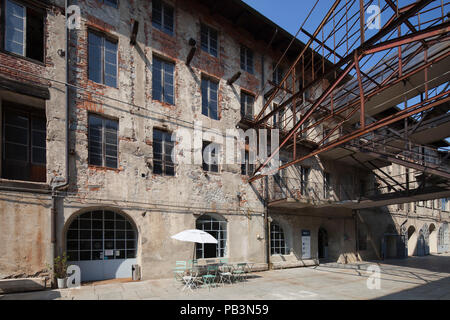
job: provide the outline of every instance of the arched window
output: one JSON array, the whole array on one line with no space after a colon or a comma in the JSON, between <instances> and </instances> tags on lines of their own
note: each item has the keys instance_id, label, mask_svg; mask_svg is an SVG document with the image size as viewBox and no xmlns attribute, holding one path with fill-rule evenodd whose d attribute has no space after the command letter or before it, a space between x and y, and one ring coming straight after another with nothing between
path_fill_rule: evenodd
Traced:
<instances>
[{"instance_id":1,"label":"arched window","mask_svg":"<svg viewBox=\"0 0 450 320\"><path fill-rule=\"evenodd\" d=\"M136 248L137 235L134 227L130 221L123 215L112 211L104 210L97 210L81 214L72 221L67 232L67 247L68 261L97 260L128 259L136 257Z\"/></svg>"},{"instance_id":2,"label":"arched window","mask_svg":"<svg viewBox=\"0 0 450 320\"><path fill-rule=\"evenodd\" d=\"M271 254L281 254L283 255L288 254L288 251L285 238L284 232L280 225L276 222L272 222L270 227L271 237Z\"/></svg>"},{"instance_id":3,"label":"arched window","mask_svg":"<svg viewBox=\"0 0 450 320\"><path fill-rule=\"evenodd\" d=\"M219 242L216 244L204 244L196 243L196 255L197 259L208 258L219 258L225 256L226 243L227 233L227 224L226 220L217 218L211 215L205 214L198 218L196 222L196 228L203 231L207 232L213 236Z\"/></svg>"}]
</instances>

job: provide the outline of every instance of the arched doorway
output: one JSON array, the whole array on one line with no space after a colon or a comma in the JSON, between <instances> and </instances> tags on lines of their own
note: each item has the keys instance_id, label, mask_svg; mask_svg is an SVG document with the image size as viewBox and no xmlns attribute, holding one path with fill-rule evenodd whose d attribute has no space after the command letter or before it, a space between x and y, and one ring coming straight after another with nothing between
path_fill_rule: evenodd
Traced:
<instances>
[{"instance_id":1,"label":"arched doorway","mask_svg":"<svg viewBox=\"0 0 450 320\"><path fill-rule=\"evenodd\" d=\"M429 247L430 253L437 253L437 233L436 227L434 223L431 223L429 227Z\"/></svg>"},{"instance_id":2,"label":"arched doorway","mask_svg":"<svg viewBox=\"0 0 450 320\"><path fill-rule=\"evenodd\" d=\"M444 253L450 250L450 246L449 241L450 243L449 234L449 228L447 223L445 223L440 226L437 237L437 252L440 253Z\"/></svg>"},{"instance_id":3,"label":"arched doorway","mask_svg":"<svg viewBox=\"0 0 450 320\"><path fill-rule=\"evenodd\" d=\"M132 221L123 214L109 210L93 210L78 215L71 221L66 234L66 249L68 256L69 264L78 265L81 270L81 281L92 281L119 278L132 278L132 265L137 263L136 259L137 249L137 231Z\"/></svg>"},{"instance_id":4,"label":"arched doorway","mask_svg":"<svg viewBox=\"0 0 450 320\"><path fill-rule=\"evenodd\" d=\"M426 224L420 229L417 241L417 256L424 256L429 254L429 234L428 225Z\"/></svg>"},{"instance_id":5,"label":"arched doorway","mask_svg":"<svg viewBox=\"0 0 450 320\"><path fill-rule=\"evenodd\" d=\"M218 215L214 214L205 214L196 219L196 229L202 230L212 235L218 242L217 244L205 243L206 244L196 243L196 255L197 259L208 258L218 258L225 257L226 253L227 231L227 221L222 217Z\"/></svg>"},{"instance_id":6,"label":"arched doorway","mask_svg":"<svg viewBox=\"0 0 450 320\"><path fill-rule=\"evenodd\" d=\"M328 236L327 232L323 227L319 228L318 237L318 253L319 259L327 259L328 257Z\"/></svg>"},{"instance_id":7,"label":"arched doorway","mask_svg":"<svg viewBox=\"0 0 450 320\"><path fill-rule=\"evenodd\" d=\"M398 250L399 243L399 236L395 227L393 224L389 224L386 229L385 234L384 232L385 249L385 253L384 251L385 258L398 258L399 253L401 253L401 250Z\"/></svg>"},{"instance_id":8,"label":"arched doorway","mask_svg":"<svg viewBox=\"0 0 450 320\"><path fill-rule=\"evenodd\" d=\"M407 230L407 236L408 242L407 240L408 248L408 255L411 256L413 255L416 249L416 244L417 246L416 240L417 238L416 231L415 227L411 225Z\"/></svg>"}]
</instances>

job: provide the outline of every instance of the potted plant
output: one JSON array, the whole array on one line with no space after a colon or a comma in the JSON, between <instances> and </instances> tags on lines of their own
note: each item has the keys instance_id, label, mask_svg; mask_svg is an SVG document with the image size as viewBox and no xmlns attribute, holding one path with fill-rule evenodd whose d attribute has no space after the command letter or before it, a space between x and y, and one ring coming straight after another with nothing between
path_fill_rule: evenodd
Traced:
<instances>
[{"instance_id":1,"label":"potted plant","mask_svg":"<svg viewBox=\"0 0 450 320\"><path fill-rule=\"evenodd\" d=\"M57 256L54 260L53 268L49 268L53 270L53 273L57 280L57 285L59 289L61 289L66 288L67 276L67 267L68 269L67 260L67 256L65 252L64 252L62 256Z\"/></svg>"}]
</instances>

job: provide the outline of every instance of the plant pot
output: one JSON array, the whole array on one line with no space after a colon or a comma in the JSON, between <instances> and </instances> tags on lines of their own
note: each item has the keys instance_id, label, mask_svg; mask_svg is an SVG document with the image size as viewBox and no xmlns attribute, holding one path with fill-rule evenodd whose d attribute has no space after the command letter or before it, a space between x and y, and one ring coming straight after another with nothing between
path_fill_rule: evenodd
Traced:
<instances>
[{"instance_id":1,"label":"plant pot","mask_svg":"<svg viewBox=\"0 0 450 320\"><path fill-rule=\"evenodd\" d=\"M57 283L58 289L62 289L66 288L67 280L67 278L57 278Z\"/></svg>"}]
</instances>

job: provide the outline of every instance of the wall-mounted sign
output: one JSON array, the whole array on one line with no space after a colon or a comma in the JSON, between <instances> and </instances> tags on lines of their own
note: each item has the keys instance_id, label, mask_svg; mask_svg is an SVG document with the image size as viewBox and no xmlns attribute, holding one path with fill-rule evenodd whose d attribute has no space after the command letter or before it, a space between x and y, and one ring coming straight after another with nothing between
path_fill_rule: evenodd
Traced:
<instances>
[{"instance_id":1,"label":"wall-mounted sign","mask_svg":"<svg viewBox=\"0 0 450 320\"><path fill-rule=\"evenodd\" d=\"M302 259L310 259L311 257L311 241L310 230L302 230Z\"/></svg>"}]
</instances>

